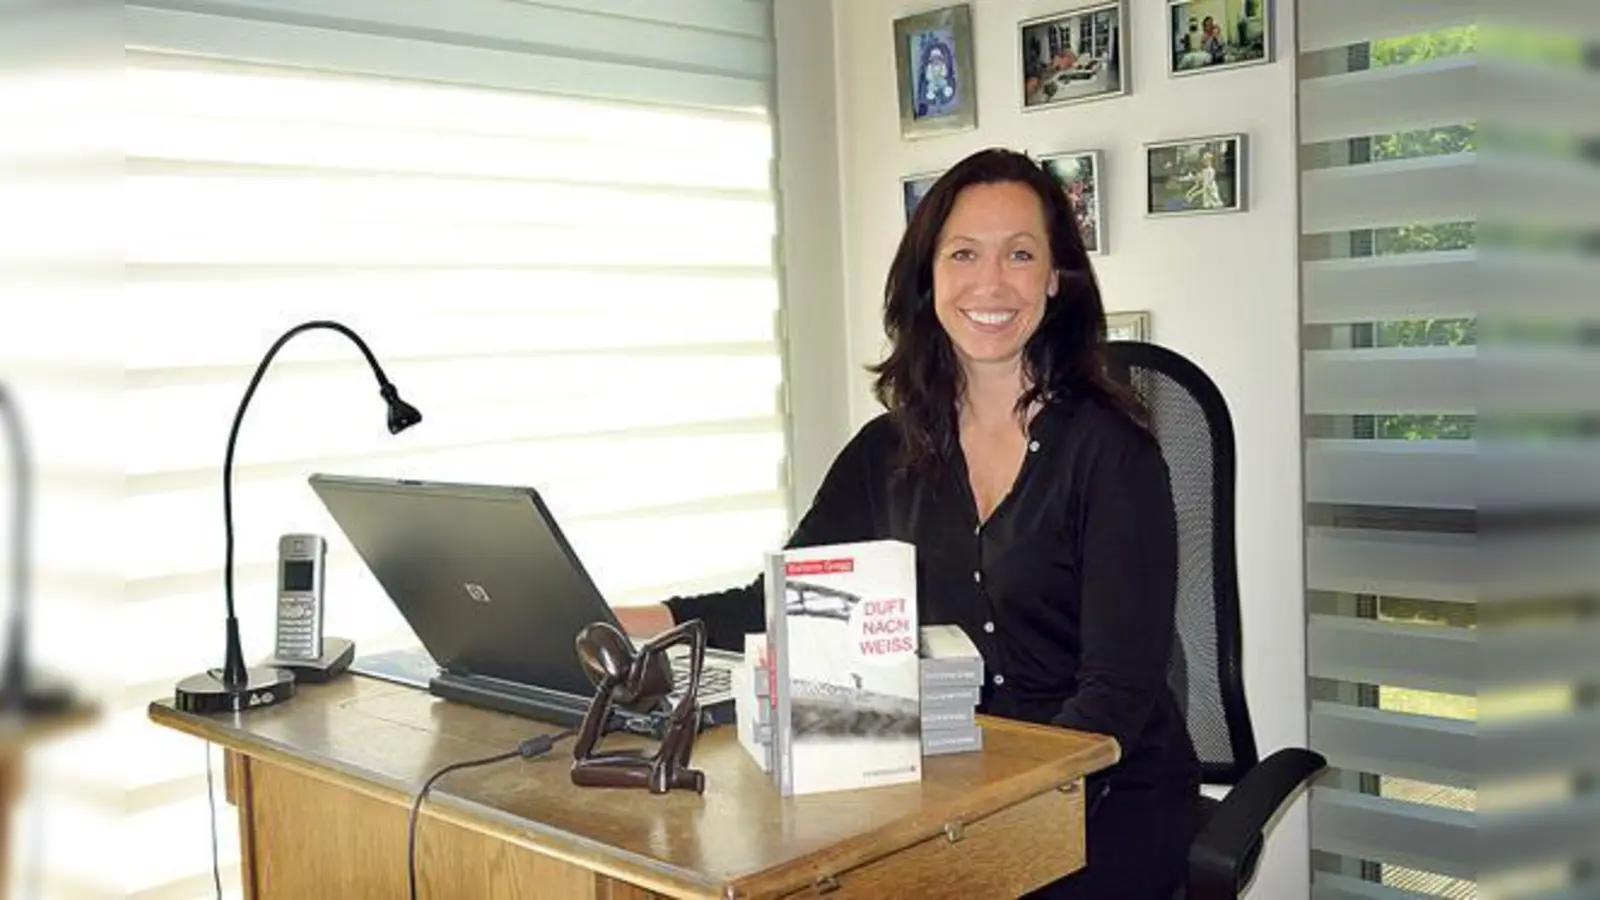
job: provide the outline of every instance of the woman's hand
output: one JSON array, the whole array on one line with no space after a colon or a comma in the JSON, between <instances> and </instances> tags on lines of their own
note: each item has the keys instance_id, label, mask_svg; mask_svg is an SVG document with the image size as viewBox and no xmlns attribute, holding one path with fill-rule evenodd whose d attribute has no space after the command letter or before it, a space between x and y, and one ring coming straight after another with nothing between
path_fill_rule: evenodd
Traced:
<instances>
[{"instance_id":1,"label":"woman's hand","mask_svg":"<svg viewBox=\"0 0 1600 900\"><path fill-rule=\"evenodd\" d=\"M640 606L614 607L613 611L622 627L629 636L643 638L650 638L673 627L676 623L668 607L661 602Z\"/></svg>"}]
</instances>

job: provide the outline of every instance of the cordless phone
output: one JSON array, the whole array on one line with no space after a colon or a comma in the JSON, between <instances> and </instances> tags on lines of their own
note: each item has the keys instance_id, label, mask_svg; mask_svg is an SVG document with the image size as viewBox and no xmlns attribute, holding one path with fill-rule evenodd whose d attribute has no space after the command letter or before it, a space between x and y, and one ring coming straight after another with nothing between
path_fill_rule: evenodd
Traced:
<instances>
[{"instance_id":1,"label":"cordless phone","mask_svg":"<svg viewBox=\"0 0 1600 900\"><path fill-rule=\"evenodd\" d=\"M279 537L278 600L275 658L284 661L317 661L323 649L323 597L326 542L322 537L312 534L286 534Z\"/></svg>"}]
</instances>

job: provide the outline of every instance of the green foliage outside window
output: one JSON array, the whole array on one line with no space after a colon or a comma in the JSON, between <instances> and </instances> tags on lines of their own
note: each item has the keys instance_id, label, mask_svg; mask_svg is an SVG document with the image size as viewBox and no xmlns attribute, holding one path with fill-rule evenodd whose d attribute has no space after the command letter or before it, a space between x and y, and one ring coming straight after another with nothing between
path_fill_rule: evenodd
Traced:
<instances>
[{"instance_id":1,"label":"green foliage outside window","mask_svg":"<svg viewBox=\"0 0 1600 900\"><path fill-rule=\"evenodd\" d=\"M1374 68L1420 63L1435 59L1474 53L1478 50L1479 26L1474 24L1465 26L1395 38L1372 41L1370 47L1370 64Z\"/></svg>"},{"instance_id":2,"label":"green foliage outside window","mask_svg":"<svg viewBox=\"0 0 1600 900\"><path fill-rule=\"evenodd\" d=\"M1370 161L1375 162L1476 152L1478 133L1476 122L1373 136L1370 141ZM1415 64L1477 52L1478 29L1476 25L1375 42L1370 45L1370 63L1373 68ZM1426 225L1411 225L1379 229L1372 232L1372 251L1376 256L1472 249L1478 244L1476 222L1457 222ZM1373 347L1429 347L1472 346L1477 344L1477 321L1472 318L1424 318L1377 322L1372 329ZM1422 440L1427 439L1466 439L1474 436L1475 417L1450 415L1386 415L1372 417L1372 436L1378 439Z\"/></svg>"}]
</instances>

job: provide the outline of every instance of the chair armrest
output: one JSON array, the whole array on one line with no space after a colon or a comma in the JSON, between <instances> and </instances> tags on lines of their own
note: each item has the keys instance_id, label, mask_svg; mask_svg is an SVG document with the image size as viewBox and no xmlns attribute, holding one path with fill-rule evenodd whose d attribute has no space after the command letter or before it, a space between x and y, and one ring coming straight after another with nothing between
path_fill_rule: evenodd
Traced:
<instances>
[{"instance_id":1,"label":"chair armrest","mask_svg":"<svg viewBox=\"0 0 1600 900\"><path fill-rule=\"evenodd\" d=\"M1249 770L1220 803L1191 845L1188 860L1188 879L1185 900L1235 900L1254 873L1263 844L1263 830L1285 801L1326 767L1326 759L1315 752L1299 748L1286 748L1276 752Z\"/></svg>"}]
</instances>

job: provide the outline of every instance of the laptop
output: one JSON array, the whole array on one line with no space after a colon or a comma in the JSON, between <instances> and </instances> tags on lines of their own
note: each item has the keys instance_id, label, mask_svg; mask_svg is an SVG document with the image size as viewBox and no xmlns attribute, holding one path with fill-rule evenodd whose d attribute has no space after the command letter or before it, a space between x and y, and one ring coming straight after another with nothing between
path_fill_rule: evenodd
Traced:
<instances>
[{"instance_id":1,"label":"laptop","mask_svg":"<svg viewBox=\"0 0 1600 900\"><path fill-rule=\"evenodd\" d=\"M436 696L571 726L581 723L595 689L577 657L576 633L593 622L621 626L537 491L531 487L467 484L320 474L309 477L310 486L411 627L437 668L427 687ZM734 706L730 675L741 656L707 648L698 692L703 727L732 721ZM688 646L671 653L675 693L656 709L640 712L614 709L606 728L661 736L670 707L688 687Z\"/></svg>"}]
</instances>

